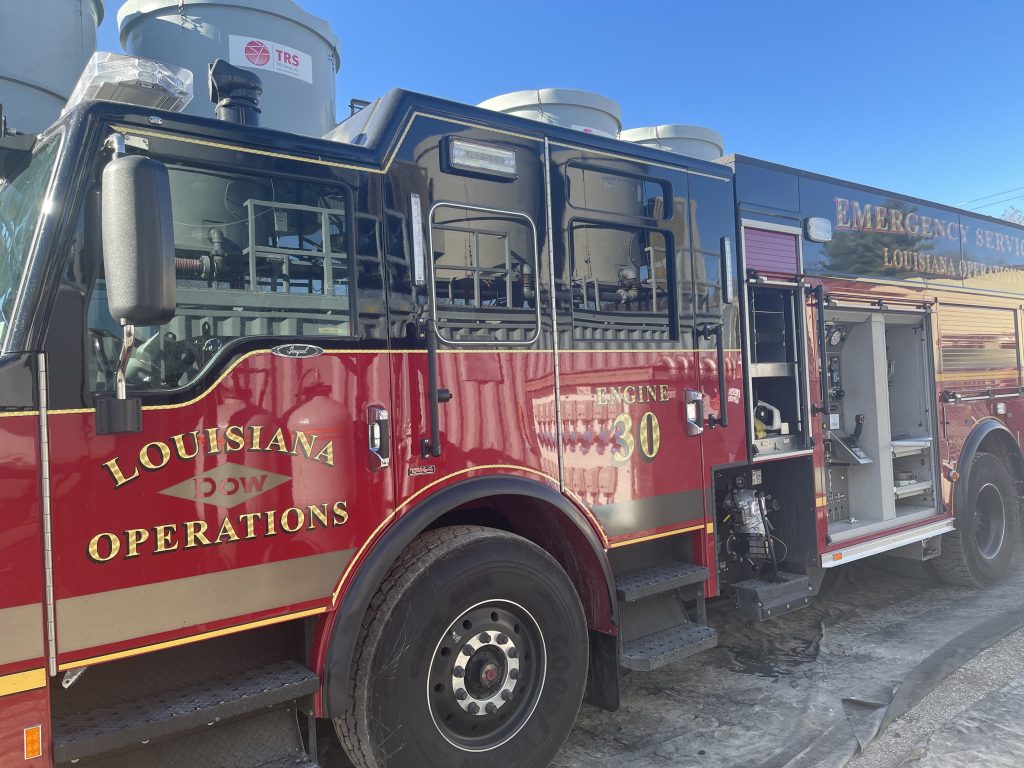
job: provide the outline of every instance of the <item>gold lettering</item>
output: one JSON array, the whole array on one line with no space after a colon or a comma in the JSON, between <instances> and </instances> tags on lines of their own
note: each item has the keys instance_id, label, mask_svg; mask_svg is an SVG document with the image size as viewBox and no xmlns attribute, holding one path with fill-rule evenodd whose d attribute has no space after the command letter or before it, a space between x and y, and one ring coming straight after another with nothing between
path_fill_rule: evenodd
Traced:
<instances>
[{"instance_id":1,"label":"gold lettering","mask_svg":"<svg viewBox=\"0 0 1024 768\"><path fill-rule=\"evenodd\" d=\"M259 445L262 428L263 427L258 425L249 427L251 433L250 450L257 451L261 450Z\"/></svg>"},{"instance_id":2,"label":"gold lettering","mask_svg":"<svg viewBox=\"0 0 1024 768\"><path fill-rule=\"evenodd\" d=\"M888 231L887 220L888 209L882 206L876 206L875 211L875 230L880 231Z\"/></svg>"},{"instance_id":3,"label":"gold lettering","mask_svg":"<svg viewBox=\"0 0 1024 768\"><path fill-rule=\"evenodd\" d=\"M284 433L283 429L278 428L263 450L268 451L275 451L283 453L287 453L288 451L285 444Z\"/></svg>"},{"instance_id":4,"label":"gold lettering","mask_svg":"<svg viewBox=\"0 0 1024 768\"><path fill-rule=\"evenodd\" d=\"M125 532L127 546L127 550L125 556L125 560L139 556L138 548L139 544L146 542L149 538L150 534L148 529L130 529Z\"/></svg>"},{"instance_id":5,"label":"gold lettering","mask_svg":"<svg viewBox=\"0 0 1024 768\"><path fill-rule=\"evenodd\" d=\"M282 512L280 522L282 530L288 533L295 533L303 527L305 520L305 516L303 510L293 507L287 509ZM289 526L289 515L294 513L295 523Z\"/></svg>"},{"instance_id":6,"label":"gold lettering","mask_svg":"<svg viewBox=\"0 0 1024 768\"><path fill-rule=\"evenodd\" d=\"M607 404L607 392L606 388L602 387L598 387L596 390L596 395L597 405L601 406Z\"/></svg>"},{"instance_id":7,"label":"gold lettering","mask_svg":"<svg viewBox=\"0 0 1024 768\"><path fill-rule=\"evenodd\" d=\"M225 442L226 444L225 451L229 453L244 450L244 427L237 425L229 425L225 431Z\"/></svg>"},{"instance_id":8,"label":"gold lettering","mask_svg":"<svg viewBox=\"0 0 1024 768\"><path fill-rule=\"evenodd\" d=\"M890 209L890 225L889 227L890 231L904 233L903 224L903 213L898 209Z\"/></svg>"},{"instance_id":9,"label":"gold lettering","mask_svg":"<svg viewBox=\"0 0 1024 768\"><path fill-rule=\"evenodd\" d=\"M200 431L193 431L188 433L192 438L194 442L194 450L190 453L186 453L184 442L184 438L185 434L179 434L175 435L171 438L175 446L175 452L180 460L194 459L200 452L199 437Z\"/></svg>"},{"instance_id":10,"label":"gold lettering","mask_svg":"<svg viewBox=\"0 0 1024 768\"><path fill-rule=\"evenodd\" d=\"M636 386L632 385L628 385L623 388L622 393L623 401L627 403L632 404L636 402Z\"/></svg>"},{"instance_id":11,"label":"gold lettering","mask_svg":"<svg viewBox=\"0 0 1024 768\"><path fill-rule=\"evenodd\" d=\"M328 441L324 447L320 451L314 459L328 466L334 467L333 445L333 441Z\"/></svg>"},{"instance_id":12,"label":"gold lettering","mask_svg":"<svg viewBox=\"0 0 1024 768\"><path fill-rule=\"evenodd\" d=\"M88 547L88 555L89 559L96 563L107 562L116 557L120 550L120 541L119 537L112 533L100 533L93 537ZM105 556L100 554L100 541L107 541L108 552Z\"/></svg>"},{"instance_id":13,"label":"gold lettering","mask_svg":"<svg viewBox=\"0 0 1024 768\"><path fill-rule=\"evenodd\" d=\"M133 473L130 477L125 477L118 464L118 459L115 457L102 465L111 475L115 483L115 488L118 488L139 477L140 475L137 465Z\"/></svg>"},{"instance_id":14,"label":"gold lettering","mask_svg":"<svg viewBox=\"0 0 1024 768\"><path fill-rule=\"evenodd\" d=\"M307 509L309 513L309 530L314 530L316 527L316 521L318 521L322 527L326 528L328 525L328 505L325 503L322 508L318 505L309 505Z\"/></svg>"},{"instance_id":15,"label":"gold lettering","mask_svg":"<svg viewBox=\"0 0 1024 768\"><path fill-rule=\"evenodd\" d=\"M184 549L190 549L201 545L206 546L211 544L210 540L205 536L208 526L205 521L199 520L197 521L185 521L185 527L186 541Z\"/></svg>"},{"instance_id":16,"label":"gold lettering","mask_svg":"<svg viewBox=\"0 0 1024 768\"><path fill-rule=\"evenodd\" d=\"M919 225L917 224L918 214L910 212L905 216L905 228L907 233L916 235L919 231ZM915 221L911 221L912 217Z\"/></svg>"},{"instance_id":17,"label":"gold lettering","mask_svg":"<svg viewBox=\"0 0 1024 768\"><path fill-rule=\"evenodd\" d=\"M171 453L170 448L164 443L159 441L155 441L145 445L140 451L139 456L139 463L146 469L150 471L155 471L164 467L169 460ZM159 458L155 460L151 457L150 451L155 448L159 454Z\"/></svg>"},{"instance_id":18,"label":"gold lettering","mask_svg":"<svg viewBox=\"0 0 1024 768\"><path fill-rule=\"evenodd\" d=\"M222 540L226 538L227 542L236 542L240 539L234 528L229 517L225 517L223 520L216 538L216 543L222 543Z\"/></svg>"},{"instance_id":19,"label":"gold lettering","mask_svg":"<svg viewBox=\"0 0 1024 768\"><path fill-rule=\"evenodd\" d=\"M849 203L847 199L836 197L834 199L836 210L836 229L846 229L850 228L850 222L848 217Z\"/></svg>"},{"instance_id":20,"label":"gold lettering","mask_svg":"<svg viewBox=\"0 0 1024 768\"><path fill-rule=\"evenodd\" d=\"M276 535L275 518L275 511L268 511L264 513L266 520L266 531L265 536L269 537Z\"/></svg>"},{"instance_id":21,"label":"gold lettering","mask_svg":"<svg viewBox=\"0 0 1024 768\"><path fill-rule=\"evenodd\" d=\"M312 458L312 453L316 440L315 434L311 440L303 431L297 431L293 433L293 444L291 452L292 455L298 455L298 448L301 444L303 454L308 459Z\"/></svg>"},{"instance_id":22,"label":"gold lettering","mask_svg":"<svg viewBox=\"0 0 1024 768\"><path fill-rule=\"evenodd\" d=\"M255 520L261 517L260 513L246 513L239 516L239 518L245 525L246 532L244 538L248 540L256 537L255 528Z\"/></svg>"},{"instance_id":23,"label":"gold lettering","mask_svg":"<svg viewBox=\"0 0 1024 768\"><path fill-rule=\"evenodd\" d=\"M660 387L660 400L666 403L669 399L669 392L668 385L662 384Z\"/></svg>"},{"instance_id":24,"label":"gold lettering","mask_svg":"<svg viewBox=\"0 0 1024 768\"><path fill-rule=\"evenodd\" d=\"M218 428L214 427L206 428L207 442L207 455L214 455L220 453L220 447L218 433Z\"/></svg>"},{"instance_id":25,"label":"gold lettering","mask_svg":"<svg viewBox=\"0 0 1024 768\"><path fill-rule=\"evenodd\" d=\"M341 526L347 523L349 516L347 510L347 501L339 501L334 503L332 511L333 526Z\"/></svg>"},{"instance_id":26,"label":"gold lettering","mask_svg":"<svg viewBox=\"0 0 1024 768\"><path fill-rule=\"evenodd\" d=\"M173 536L177 530L177 525L173 524L163 524L154 527L154 536L155 546L154 553L157 554L177 550L179 545L177 541L173 541L173 546L171 545Z\"/></svg>"},{"instance_id":27,"label":"gold lettering","mask_svg":"<svg viewBox=\"0 0 1024 768\"><path fill-rule=\"evenodd\" d=\"M853 220L852 227L855 229L866 230L870 230L872 221L871 204L865 204L863 210L857 201L852 201L853 211Z\"/></svg>"}]
</instances>

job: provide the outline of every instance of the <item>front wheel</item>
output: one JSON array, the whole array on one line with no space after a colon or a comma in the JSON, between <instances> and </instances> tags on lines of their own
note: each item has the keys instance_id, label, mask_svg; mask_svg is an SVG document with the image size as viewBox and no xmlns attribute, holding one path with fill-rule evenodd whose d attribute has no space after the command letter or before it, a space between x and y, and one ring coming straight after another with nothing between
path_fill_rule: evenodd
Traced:
<instances>
[{"instance_id":1,"label":"front wheel","mask_svg":"<svg viewBox=\"0 0 1024 768\"><path fill-rule=\"evenodd\" d=\"M1002 461L994 454L980 453L973 460L964 508L956 510L956 530L942 537L940 555L929 562L937 576L954 585L974 587L993 585L1006 575L1012 561L1019 521L1018 495L1013 477Z\"/></svg>"},{"instance_id":2,"label":"front wheel","mask_svg":"<svg viewBox=\"0 0 1024 768\"><path fill-rule=\"evenodd\" d=\"M344 749L358 768L526 767L546 765L571 731L582 698L588 666L588 642L585 618L576 591L559 564L545 552L525 539L498 530L460 526L429 531L417 539L397 562L371 602L355 652L350 710L334 721Z\"/></svg>"}]
</instances>

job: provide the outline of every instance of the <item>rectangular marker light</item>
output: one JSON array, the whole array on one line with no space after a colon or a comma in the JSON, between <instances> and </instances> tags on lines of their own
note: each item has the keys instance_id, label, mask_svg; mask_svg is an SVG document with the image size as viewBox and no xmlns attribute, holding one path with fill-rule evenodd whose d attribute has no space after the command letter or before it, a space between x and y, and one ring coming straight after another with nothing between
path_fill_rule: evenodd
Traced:
<instances>
[{"instance_id":1,"label":"rectangular marker light","mask_svg":"<svg viewBox=\"0 0 1024 768\"><path fill-rule=\"evenodd\" d=\"M40 757L42 756L42 732L41 725L36 725L24 729L24 759L28 760Z\"/></svg>"},{"instance_id":2,"label":"rectangular marker light","mask_svg":"<svg viewBox=\"0 0 1024 768\"><path fill-rule=\"evenodd\" d=\"M505 177L512 178L517 176L516 165L516 154L514 150L507 150L452 138L450 144L449 160L453 168L498 175Z\"/></svg>"}]
</instances>

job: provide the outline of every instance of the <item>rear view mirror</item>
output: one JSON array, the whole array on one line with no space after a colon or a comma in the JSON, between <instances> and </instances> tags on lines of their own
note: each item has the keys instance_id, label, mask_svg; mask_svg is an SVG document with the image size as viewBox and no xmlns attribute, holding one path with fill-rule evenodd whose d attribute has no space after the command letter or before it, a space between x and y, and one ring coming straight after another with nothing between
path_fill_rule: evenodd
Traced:
<instances>
[{"instance_id":1,"label":"rear view mirror","mask_svg":"<svg viewBox=\"0 0 1024 768\"><path fill-rule=\"evenodd\" d=\"M108 306L111 314L123 327L123 344L117 365L114 397L102 396L96 398L96 431L98 435L141 432L141 399L127 396L125 372L134 344L135 325L158 325L168 322L174 315L176 307L174 245L169 174L163 164L146 156L123 156L123 140L115 134L107 144L115 148L114 155L102 172L101 215L102 249Z\"/></svg>"},{"instance_id":2,"label":"rear view mirror","mask_svg":"<svg viewBox=\"0 0 1024 768\"><path fill-rule=\"evenodd\" d=\"M168 322L175 313L175 272L173 226L169 177L166 166L148 157L132 155L113 158L104 169L102 176L102 226L103 258L108 304L112 317L123 325L158 325Z\"/></svg>"}]
</instances>

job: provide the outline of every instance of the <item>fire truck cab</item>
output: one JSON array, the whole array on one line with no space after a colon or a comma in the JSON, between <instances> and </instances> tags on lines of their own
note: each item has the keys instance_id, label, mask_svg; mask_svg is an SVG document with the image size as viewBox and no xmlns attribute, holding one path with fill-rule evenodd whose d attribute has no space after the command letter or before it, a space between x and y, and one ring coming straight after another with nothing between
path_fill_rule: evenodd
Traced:
<instances>
[{"instance_id":1,"label":"fire truck cab","mask_svg":"<svg viewBox=\"0 0 1024 768\"><path fill-rule=\"evenodd\" d=\"M739 156L708 162L398 90L374 101L321 140L254 127L252 81L221 80L221 121L113 101L81 102L43 135L0 137L0 571L0 761L5 765L316 766L318 722L331 721L355 766L546 765L566 738L582 700L615 710L620 669L649 671L717 644L705 605L720 597L749 619L767 620L809 604L828 569L879 553L926 560L940 577L985 586L1005 575L1020 531L1020 264L1024 262L1024 230L996 220Z\"/></svg>"}]
</instances>

